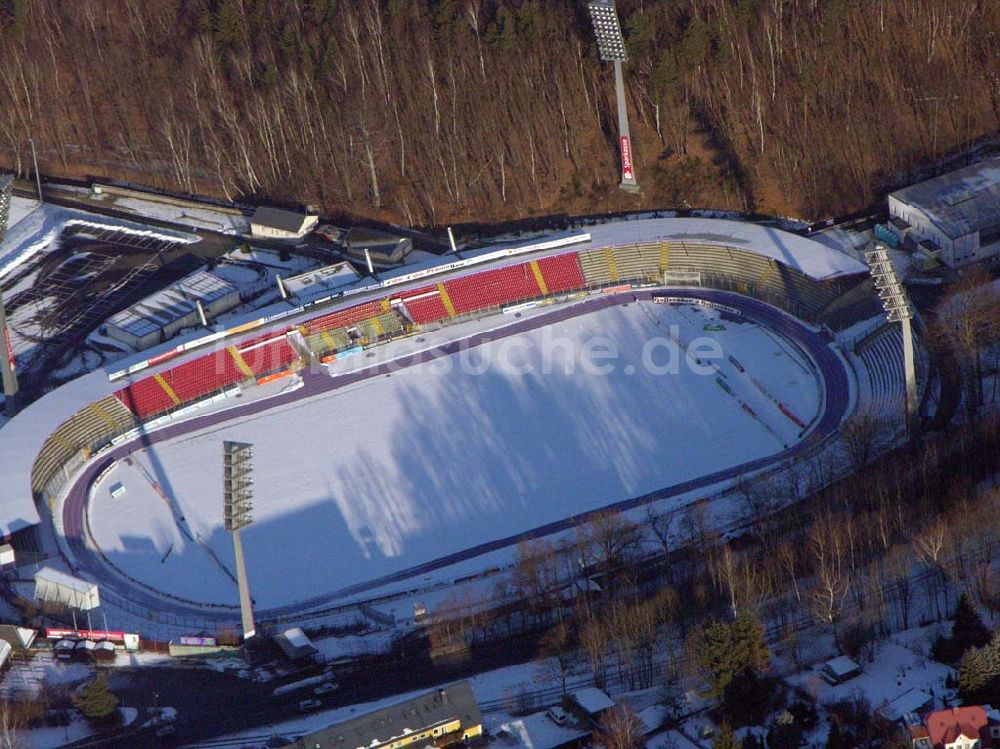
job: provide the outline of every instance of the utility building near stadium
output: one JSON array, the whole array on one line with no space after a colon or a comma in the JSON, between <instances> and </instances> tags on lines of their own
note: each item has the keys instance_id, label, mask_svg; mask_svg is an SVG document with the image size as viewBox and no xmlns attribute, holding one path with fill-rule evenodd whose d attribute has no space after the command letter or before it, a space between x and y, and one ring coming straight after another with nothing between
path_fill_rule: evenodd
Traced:
<instances>
[{"instance_id":1,"label":"utility building near stadium","mask_svg":"<svg viewBox=\"0 0 1000 749\"><path fill-rule=\"evenodd\" d=\"M901 241L931 258L951 267L957 267L1000 255L1000 158L994 158L908 187L890 194L888 201L890 225Z\"/></svg>"}]
</instances>

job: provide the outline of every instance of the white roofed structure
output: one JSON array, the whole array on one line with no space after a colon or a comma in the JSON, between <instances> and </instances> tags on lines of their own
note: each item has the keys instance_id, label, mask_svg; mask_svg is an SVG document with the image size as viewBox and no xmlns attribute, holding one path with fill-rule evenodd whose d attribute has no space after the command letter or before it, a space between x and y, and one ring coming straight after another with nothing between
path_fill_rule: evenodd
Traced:
<instances>
[{"instance_id":1,"label":"white roofed structure","mask_svg":"<svg viewBox=\"0 0 1000 749\"><path fill-rule=\"evenodd\" d=\"M571 699L584 711L591 717L595 717L604 711L615 707L615 702L603 691L595 687L590 687L575 691L570 694Z\"/></svg>"},{"instance_id":2,"label":"white roofed structure","mask_svg":"<svg viewBox=\"0 0 1000 749\"><path fill-rule=\"evenodd\" d=\"M557 749L574 744L588 736L589 732L571 725L559 726L550 719L544 711L523 717L513 719L501 724L499 738L502 743L519 745L529 749Z\"/></svg>"},{"instance_id":3,"label":"white roofed structure","mask_svg":"<svg viewBox=\"0 0 1000 749\"><path fill-rule=\"evenodd\" d=\"M950 266L959 266L1000 255L1000 158L993 158L910 186L889 194L888 205L893 230L904 242L908 240L930 256Z\"/></svg>"},{"instance_id":4,"label":"white roofed structure","mask_svg":"<svg viewBox=\"0 0 1000 749\"><path fill-rule=\"evenodd\" d=\"M84 580L52 567L45 566L39 569L34 575L35 585L35 599L63 604L71 608L82 610L90 610L100 607L98 584Z\"/></svg>"}]
</instances>

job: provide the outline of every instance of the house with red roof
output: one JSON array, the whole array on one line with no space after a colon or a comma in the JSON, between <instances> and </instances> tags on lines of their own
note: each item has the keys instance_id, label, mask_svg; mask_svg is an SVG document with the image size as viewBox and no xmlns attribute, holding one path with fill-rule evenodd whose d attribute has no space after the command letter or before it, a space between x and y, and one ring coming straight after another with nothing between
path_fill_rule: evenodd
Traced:
<instances>
[{"instance_id":1,"label":"house with red roof","mask_svg":"<svg viewBox=\"0 0 1000 749\"><path fill-rule=\"evenodd\" d=\"M934 711L926 717L926 729L933 749L1000 749L1000 714L989 705L957 707ZM915 749L918 745L918 737L911 734ZM925 747L926 737L920 736L925 740L919 745Z\"/></svg>"}]
</instances>

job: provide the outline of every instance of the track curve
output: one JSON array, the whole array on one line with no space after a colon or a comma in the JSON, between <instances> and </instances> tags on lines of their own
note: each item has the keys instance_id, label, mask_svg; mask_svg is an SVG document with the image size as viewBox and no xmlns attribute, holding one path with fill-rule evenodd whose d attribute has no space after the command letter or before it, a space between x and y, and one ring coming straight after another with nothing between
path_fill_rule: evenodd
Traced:
<instances>
[{"instance_id":1,"label":"track curve","mask_svg":"<svg viewBox=\"0 0 1000 749\"><path fill-rule=\"evenodd\" d=\"M238 607L185 601L132 580L116 569L90 542L86 506L92 484L106 467L140 447L146 447L231 420L276 408L351 385L360 381L455 353L462 349L546 326L621 303L650 299L653 291L736 307L744 316L791 339L812 358L823 381L825 398L822 413L809 435L820 440L833 434L847 416L850 405L850 380L844 360L833 350L831 338L784 312L760 300L725 291L700 288L666 289L652 289L595 297L508 325L501 330L486 331L455 339L432 350L418 352L342 375L303 372L303 386L295 391L172 424L112 448L98 460L91 462L70 486L63 503L63 534L76 561L76 569L86 572L103 587L143 608L224 625L238 619ZM737 465L643 495L632 497L510 536L487 542L381 577L326 593L296 604L256 611L261 622L303 614L347 597L418 576L519 543L572 528L597 512L627 510L715 485L801 456L812 445L805 439L779 453Z\"/></svg>"}]
</instances>

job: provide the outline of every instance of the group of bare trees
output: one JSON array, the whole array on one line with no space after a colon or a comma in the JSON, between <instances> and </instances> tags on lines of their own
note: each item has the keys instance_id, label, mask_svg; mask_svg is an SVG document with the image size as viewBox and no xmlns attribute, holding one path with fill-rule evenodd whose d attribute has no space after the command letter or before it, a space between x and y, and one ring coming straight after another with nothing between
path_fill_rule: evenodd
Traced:
<instances>
[{"instance_id":1,"label":"group of bare trees","mask_svg":"<svg viewBox=\"0 0 1000 749\"><path fill-rule=\"evenodd\" d=\"M975 422L982 406L996 398L995 387L988 395L983 388L989 374L996 380L1000 363L1000 285L994 284L989 273L980 265L964 272L951 287L945 297L937 306L931 323L928 327L927 340L937 356L953 365L960 380L964 419Z\"/></svg>"},{"instance_id":2,"label":"group of bare trees","mask_svg":"<svg viewBox=\"0 0 1000 749\"><path fill-rule=\"evenodd\" d=\"M949 617L961 592L968 593L977 604L1000 614L1000 580L995 570L1000 544L1000 489L990 487L1000 461L1000 419L986 416L882 456L859 471L798 502L794 512L781 511L789 499L789 488L774 478L760 487L744 481L732 495L736 517L748 508L771 508L746 524L740 537L728 541L719 535L704 503L670 514L651 510L640 524L617 515L599 514L581 527L572 542L559 545L542 539L521 544L513 570L495 576L492 590L466 600L458 593L436 610L431 640L443 633L466 644L529 632L540 632L538 651L554 679L564 682L573 664L586 663L596 684L613 680L634 689L662 682L681 663L665 656L669 642L683 641L711 619L733 620L748 611L761 619L772 641L784 638L795 655L798 629L815 626L830 630L843 650L859 656L877 637L926 621ZM759 493L781 495L766 500Z\"/></svg>"},{"instance_id":3,"label":"group of bare trees","mask_svg":"<svg viewBox=\"0 0 1000 749\"><path fill-rule=\"evenodd\" d=\"M582 4L568 0L113 0L7 0L0 13L0 163L27 173L29 137L39 146L43 171L74 176L95 174L214 194L319 204L329 211L386 217L418 224L437 224L458 218L485 220L564 210L595 210L617 205L615 133L610 74L600 65ZM879 187L912 166L996 130L1000 107L1000 52L991 31L1000 26L997 3L968 3L958 12L945 0L880 0L873 6L848 2L796 3L785 0L696 0L690 3L621 1L619 5L630 51L629 84L638 163L648 205L686 202L737 208L790 208L815 216L865 204Z\"/></svg>"}]
</instances>

